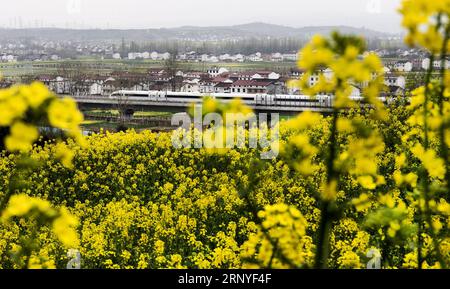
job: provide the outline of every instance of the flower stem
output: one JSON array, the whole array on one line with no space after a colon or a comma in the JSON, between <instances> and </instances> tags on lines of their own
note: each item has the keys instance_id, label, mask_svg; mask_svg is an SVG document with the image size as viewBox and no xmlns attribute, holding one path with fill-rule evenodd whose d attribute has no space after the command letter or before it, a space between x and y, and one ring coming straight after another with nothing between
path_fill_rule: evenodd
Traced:
<instances>
[{"instance_id":1,"label":"flower stem","mask_svg":"<svg viewBox=\"0 0 450 289\"><path fill-rule=\"evenodd\" d=\"M445 34L440 56L441 63L440 72L440 89L438 98L439 114L442 120L442 123L439 128L440 148L440 155L443 160L444 158L446 172L445 177L446 184L447 188L447 194L450 190L450 177L449 160L449 156L448 147L445 140L445 131L444 104L445 82L445 76L447 56L447 48L449 40L450 34L450 25L446 25Z\"/></svg>"},{"instance_id":2,"label":"flower stem","mask_svg":"<svg viewBox=\"0 0 450 289\"><path fill-rule=\"evenodd\" d=\"M317 245L315 260L315 268L322 269L326 269L328 264L329 250L329 242L333 218L330 212L331 205L331 201L324 200L321 207L321 218L319 226L318 244ZM328 186L336 177L337 179L336 172L334 166L334 161L336 157L337 151L336 144L337 146L337 130L338 110L335 108L333 112L330 137L329 140L329 153L327 161L327 182Z\"/></svg>"},{"instance_id":3,"label":"flower stem","mask_svg":"<svg viewBox=\"0 0 450 289\"><path fill-rule=\"evenodd\" d=\"M428 224L429 230L432 240L437 259L442 269L446 267L445 262L441 254L438 240L433 228L431 213L429 204L430 198L430 184L429 175L426 169L422 165L421 171L421 175L423 182L423 190L424 210L418 209L420 210L419 227L424 225L424 221ZM426 78L424 100L424 111L423 115L424 119L424 148L426 152L429 148L429 138L428 115L428 105L430 101L430 87L431 79L435 57L434 53L430 53L430 63ZM419 228L418 233L418 250L421 251L422 245L421 231ZM442 24L442 16L440 13L437 18L437 22L436 29L439 30ZM422 267L422 257L421 252L418 252L418 265L420 270ZM442 50L446 49L446 44ZM419 202L419 208L421 205Z\"/></svg>"}]
</instances>

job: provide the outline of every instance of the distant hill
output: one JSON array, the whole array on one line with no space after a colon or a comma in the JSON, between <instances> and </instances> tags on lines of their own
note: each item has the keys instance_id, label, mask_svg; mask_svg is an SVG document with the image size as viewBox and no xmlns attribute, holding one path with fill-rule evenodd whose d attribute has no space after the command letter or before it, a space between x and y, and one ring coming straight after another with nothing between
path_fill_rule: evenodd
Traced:
<instances>
[{"instance_id":1,"label":"distant hill","mask_svg":"<svg viewBox=\"0 0 450 289\"><path fill-rule=\"evenodd\" d=\"M358 28L347 26L319 26L315 27L311 27L305 27L297 29L297 33L301 34L305 36L310 37L315 34L327 35L336 30L340 31L342 33L349 34L353 34L363 36L367 38L371 38L388 37L393 35L364 28Z\"/></svg>"},{"instance_id":2,"label":"distant hill","mask_svg":"<svg viewBox=\"0 0 450 289\"><path fill-rule=\"evenodd\" d=\"M298 29L286 26L277 25L258 22L254 22L256 23L252 23L246 24L233 26L231 27L239 31L243 31L263 36L279 37L302 36L298 34Z\"/></svg>"},{"instance_id":3,"label":"distant hill","mask_svg":"<svg viewBox=\"0 0 450 289\"><path fill-rule=\"evenodd\" d=\"M328 34L335 29L345 33L350 33L363 36L370 38L388 37L389 34L368 29L343 26L324 26L296 28L278 25L263 23L250 23L241 25L209 27L186 26L175 28L147 29L73 29L51 28L21 29L0 29L0 39L4 40L11 39L40 39L56 41L72 40L75 41L120 41L123 37L127 40L143 41L177 39L198 40L196 41L211 40L239 39L255 37L259 38L266 37L280 37L308 38L317 33L324 34Z\"/></svg>"}]
</instances>

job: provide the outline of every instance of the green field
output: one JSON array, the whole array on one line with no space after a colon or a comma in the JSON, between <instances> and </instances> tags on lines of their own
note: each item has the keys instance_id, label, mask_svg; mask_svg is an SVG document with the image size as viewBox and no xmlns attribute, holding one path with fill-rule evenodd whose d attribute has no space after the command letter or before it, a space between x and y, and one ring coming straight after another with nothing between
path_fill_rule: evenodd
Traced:
<instances>
[{"instance_id":1,"label":"green field","mask_svg":"<svg viewBox=\"0 0 450 289\"><path fill-rule=\"evenodd\" d=\"M85 115L96 116L100 116L109 115L116 116L120 115L118 110L90 110L88 111L84 111ZM154 117L165 116L169 116L173 113L165 112L144 111L136 111L134 114L135 117Z\"/></svg>"},{"instance_id":2,"label":"green field","mask_svg":"<svg viewBox=\"0 0 450 289\"><path fill-rule=\"evenodd\" d=\"M96 121L86 120L88 121L83 122L81 126L83 131L89 132L96 133L100 131L101 130L105 131L116 132L119 126L123 126L127 129L134 129L138 131L147 130L158 130L156 131L165 130L169 130L169 128L150 127L147 125L136 124L126 123L122 124L118 122Z\"/></svg>"},{"instance_id":3,"label":"green field","mask_svg":"<svg viewBox=\"0 0 450 289\"><path fill-rule=\"evenodd\" d=\"M28 62L6 63L0 64L0 71L3 76L8 77L19 77L25 75L58 74L71 71L82 71L91 74L107 74L116 71L145 72L151 68L163 68L165 63L161 61L145 60L112 60L90 59L80 59L78 60L44 61L40 62ZM295 62L266 62L220 63L208 63L186 62L180 62L179 66L181 70L205 71L212 66L217 66L226 68L233 71L258 70L272 70L282 72L287 71L295 67Z\"/></svg>"}]
</instances>

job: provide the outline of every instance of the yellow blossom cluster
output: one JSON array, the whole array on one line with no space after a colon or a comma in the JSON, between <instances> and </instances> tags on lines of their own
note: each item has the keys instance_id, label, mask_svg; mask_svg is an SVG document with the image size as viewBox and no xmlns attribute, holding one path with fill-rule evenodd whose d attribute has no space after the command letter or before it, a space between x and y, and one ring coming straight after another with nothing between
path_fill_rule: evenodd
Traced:
<instances>
[{"instance_id":1,"label":"yellow blossom cluster","mask_svg":"<svg viewBox=\"0 0 450 289\"><path fill-rule=\"evenodd\" d=\"M250 235L249 240L243 244L241 257L248 260L244 266L250 268L254 266L266 268L288 268L294 265L296 267L304 267L310 265L314 256L312 238L306 235L307 222L298 209L292 206L281 203L276 205L266 206L265 210L259 212L258 216L262 220L260 229L254 235Z\"/></svg>"},{"instance_id":2,"label":"yellow blossom cluster","mask_svg":"<svg viewBox=\"0 0 450 289\"><path fill-rule=\"evenodd\" d=\"M337 108L343 108L356 107L356 103L350 97L356 88L360 88L364 99L368 103L377 108L376 112L380 118L384 116L383 106L377 98L380 91L383 87L384 76L382 63L378 56L371 54L363 55L365 45L363 39L352 36L344 36L334 32L330 39L317 35L300 51L298 65L299 68L305 71L302 77L298 80L291 81L290 86L299 87L304 93L314 97L321 94L332 94L334 97L334 106ZM318 81L313 83L310 80L312 76L317 76Z\"/></svg>"},{"instance_id":3,"label":"yellow blossom cluster","mask_svg":"<svg viewBox=\"0 0 450 289\"><path fill-rule=\"evenodd\" d=\"M450 5L450 1L446 0L433 1L421 0L403 0L401 8L399 10L403 16L402 25L409 31L405 39L406 43L412 46L415 45L419 45L427 49L432 53L436 54L441 52L444 42L444 38L441 31L448 29L449 25ZM450 52L450 45L446 45L447 52ZM435 18L433 22L429 20Z\"/></svg>"},{"instance_id":4,"label":"yellow blossom cluster","mask_svg":"<svg viewBox=\"0 0 450 289\"><path fill-rule=\"evenodd\" d=\"M39 135L36 125L46 126L46 125L63 130L70 136L80 142L82 141L81 133L79 126L83 120L82 114L78 110L76 104L71 98L65 98L61 99L52 93L43 84L35 82L30 85L16 85L0 91L0 127L4 127L9 128L9 133L4 141L6 150L17 152L28 152L32 147L33 143L37 140Z\"/></svg>"},{"instance_id":5,"label":"yellow blossom cluster","mask_svg":"<svg viewBox=\"0 0 450 289\"><path fill-rule=\"evenodd\" d=\"M0 268L65 268L68 262L67 247L79 250L84 268L179 268L366 268L375 260L383 268L448 268L450 263L450 242L449 157L450 135L449 74L441 70L436 80L431 81L431 69L426 85L410 93L406 99L396 99L385 109L377 99L382 88L383 76L380 60L374 55L364 53L364 40L335 33L329 38L317 36L302 50L298 66L306 71L303 78L293 83L313 96L322 93L331 94L334 105L330 115L305 112L290 120L279 124L281 157L262 160L257 150L249 149L245 140L238 147L221 150L174 147L171 134L147 131L94 134L82 142L78 139L81 117L73 101L52 96L42 85L18 86L0 92L0 127L9 130L4 140L7 150L0 153L0 201L3 221L0 225ZM409 34L407 42L425 47L432 54L447 52L444 30L448 22L449 1L405 0L401 9ZM32 146L38 135L36 127L40 121L68 132L76 141ZM231 111L245 116L252 111L239 100L223 105L212 99L205 99L201 115L214 112L222 116ZM350 97L354 86L362 88L363 101L370 106L360 106ZM318 74L319 82L310 86L309 77ZM28 162L40 165L20 171ZM27 158L10 152L28 152ZM251 129L243 129L244 136L251 134ZM222 135L221 130L210 133Z\"/></svg>"},{"instance_id":6,"label":"yellow blossom cluster","mask_svg":"<svg viewBox=\"0 0 450 289\"><path fill-rule=\"evenodd\" d=\"M78 224L77 218L75 217L64 208L57 210L53 208L50 202L38 198L34 198L24 194L19 194L11 197L8 207L4 211L1 217L3 221L7 222L14 218L21 218L32 217L37 219L44 223L50 223L54 233L63 245L68 248L76 248L79 243L77 233L75 229Z\"/></svg>"},{"instance_id":7,"label":"yellow blossom cluster","mask_svg":"<svg viewBox=\"0 0 450 289\"><path fill-rule=\"evenodd\" d=\"M73 144L72 150L77 160L70 171L53 158L56 144L35 148L30 156L43 162L43 166L30 175L29 180L34 190L28 194L42 197L56 204L64 204L78 220L79 248L85 268L251 268L258 267L289 268L293 266L305 268L314 266L315 242L321 212L314 191L319 192L321 185L313 176L305 178L300 172L291 171L288 165L280 160L270 161L265 169L258 172L260 182L253 188L254 202L260 209L256 219L246 207L246 200L242 197L240 184L249 183L252 163L247 160L260 158L255 152L243 149L230 150L224 154L212 154L206 150L190 149L176 149L172 146L170 133L130 132L87 137L85 148ZM330 266L338 268L364 268L367 250L372 247L381 248L386 240L405 238L411 242L413 218L401 196L376 198L375 192L383 189L365 190L354 203L364 214L353 214L350 206L346 212L347 216L332 230L331 239ZM6 224L0 225L0 251L1 265L8 267L11 262L10 252L19 245L20 236L27 233L16 227L20 221L13 218ZM38 238L43 249L40 264L45 267L46 262L53 262L57 268L65 267L67 260L65 251L51 237L53 225ZM9 173L19 156L0 157L0 192L5 192ZM432 206L448 217L440 219L443 233L448 229L449 204L443 199ZM325 143L327 138L319 132L329 127L324 118L323 125L309 132L314 144ZM296 135L282 123L280 133L287 141ZM344 180L341 189L359 190L352 179ZM387 220L382 223L365 223L365 216L374 214L371 220ZM404 256L400 254L391 266L402 267ZM345 193L337 199L352 201L355 194ZM383 175L388 183L392 177L388 173ZM304 118L305 123L316 115ZM384 166L379 154L376 159ZM435 264L431 258L428 264Z\"/></svg>"}]
</instances>

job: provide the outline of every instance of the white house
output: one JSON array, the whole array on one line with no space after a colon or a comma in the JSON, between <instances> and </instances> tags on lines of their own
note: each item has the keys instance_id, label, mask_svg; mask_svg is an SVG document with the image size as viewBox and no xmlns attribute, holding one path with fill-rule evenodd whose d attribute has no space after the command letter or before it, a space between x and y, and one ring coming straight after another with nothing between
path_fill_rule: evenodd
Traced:
<instances>
[{"instance_id":1,"label":"white house","mask_svg":"<svg viewBox=\"0 0 450 289\"><path fill-rule=\"evenodd\" d=\"M287 54L283 54L283 56L282 54L283 60L288 61L297 61L298 59L298 54L296 53L291 53Z\"/></svg>"},{"instance_id":2,"label":"white house","mask_svg":"<svg viewBox=\"0 0 450 289\"><path fill-rule=\"evenodd\" d=\"M254 62L259 62L263 61L261 53L257 52L257 53L249 55L247 58L249 61Z\"/></svg>"},{"instance_id":3,"label":"white house","mask_svg":"<svg viewBox=\"0 0 450 289\"><path fill-rule=\"evenodd\" d=\"M411 72L413 69L413 63L408 61L399 61L395 63L394 64L393 66L394 70L401 72Z\"/></svg>"},{"instance_id":4,"label":"white house","mask_svg":"<svg viewBox=\"0 0 450 289\"><path fill-rule=\"evenodd\" d=\"M210 80L212 79L204 79L199 82L199 92L202 93L214 93L214 89L215 83Z\"/></svg>"},{"instance_id":5,"label":"white house","mask_svg":"<svg viewBox=\"0 0 450 289\"><path fill-rule=\"evenodd\" d=\"M160 54L158 58L162 60L168 60L170 57L171 56L170 53L166 52L162 54Z\"/></svg>"},{"instance_id":6,"label":"white house","mask_svg":"<svg viewBox=\"0 0 450 289\"><path fill-rule=\"evenodd\" d=\"M252 78L250 79L259 80L267 79L272 80L277 80L280 78L280 74L276 73L277 72L265 71L258 71L250 77Z\"/></svg>"},{"instance_id":7,"label":"white house","mask_svg":"<svg viewBox=\"0 0 450 289\"><path fill-rule=\"evenodd\" d=\"M430 66L430 58L425 58L422 62L422 67L424 70L428 70ZM433 69L441 69L441 60L435 60L433 63ZM446 69L450 69L450 60L448 59L446 59L445 63L445 67Z\"/></svg>"},{"instance_id":8,"label":"white house","mask_svg":"<svg viewBox=\"0 0 450 289\"><path fill-rule=\"evenodd\" d=\"M361 90L358 88L354 86L353 86L352 90L351 97L361 97Z\"/></svg>"},{"instance_id":9,"label":"white house","mask_svg":"<svg viewBox=\"0 0 450 289\"><path fill-rule=\"evenodd\" d=\"M218 63L219 62L219 58L215 56L211 56L209 59L209 62L214 63Z\"/></svg>"},{"instance_id":10,"label":"white house","mask_svg":"<svg viewBox=\"0 0 450 289\"><path fill-rule=\"evenodd\" d=\"M57 94L63 94L67 92L69 83L62 77L59 76L50 82L50 89Z\"/></svg>"},{"instance_id":11,"label":"white house","mask_svg":"<svg viewBox=\"0 0 450 289\"><path fill-rule=\"evenodd\" d=\"M99 82L95 82L91 84L89 88L89 94L92 95L103 95L103 84Z\"/></svg>"},{"instance_id":12,"label":"white house","mask_svg":"<svg viewBox=\"0 0 450 289\"><path fill-rule=\"evenodd\" d=\"M221 74L229 72L226 68L220 68L216 66L213 67L207 70L207 72L210 76L214 78L215 77L216 77Z\"/></svg>"},{"instance_id":13,"label":"white house","mask_svg":"<svg viewBox=\"0 0 450 289\"><path fill-rule=\"evenodd\" d=\"M237 54L233 56L234 60L234 61L239 62L244 62L245 58L242 54Z\"/></svg>"},{"instance_id":14,"label":"white house","mask_svg":"<svg viewBox=\"0 0 450 289\"><path fill-rule=\"evenodd\" d=\"M128 59L130 60L134 60L139 58L143 58L141 57L141 53L134 52L130 52L129 54L128 52Z\"/></svg>"},{"instance_id":15,"label":"white house","mask_svg":"<svg viewBox=\"0 0 450 289\"><path fill-rule=\"evenodd\" d=\"M395 86L405 89L406 85L406 79L404 76L400 76L392 74L386 74L385 77L385 85L389 87Z\"/></svg>"},{"instance_id":16,"label":"white house","mask_svg":"<svg viewBox=\"0 0 450 289\"><path fill-rule=\"evenodd\" d=\"M200 83L199 79L193 79L191 80L185 80L183 81L183 85L181 88L181 92L186 92L190 93L191 92L199 92L200 90Z\"/></svg>"},{"instance_id":17,"label":"white house","mask_svg":"<svg viewBox=\"0 0 450 289\"><path fill-rule=\"evenodd\" d=\"M231 93L246 93L250 94L267 93L269 92L270 88L274 86L272 82L271 81L243 80L236 80L231 86Z\"/></svg>"},{"instance_id":18,"label":"white house","mask_svg":"<svg viewBox=\"0 0 450 289\"><path fill-rule=\"evenodd\" d=\"M221 61L232 60L231 56L228 54L222 54L224 55L220 55L219 58Z\"/></svg>"},{"instance_id":19,"label":"white house","mask_svg":"<svg viewBox=\"0 0 450 289\"><path fill-rule=\"evenodd\" d=\"M155 52L150 53L150 58L153 60L157 60L159 55L158 52L157 52L153 51Z\"/></svg>"},{"instance_id":20,"label":"white house","mask_svg":"<svg viewBox=\"0 0 450 289\"><path fill-rule=\"evenodd\" d=\"M332 77L333 72L332 71L330 68L327 68L327 69L319 71L310 75L308 82L309 87L310 86L313 86L317 84L319 80L320 76L320 75L324 75L327 79L331 79ZM295 79L299 79L304 76L304 71L296 69L295 69L291 71L291 76Z\"/></svg>"},{"instance_id":21,"label":"white house","mask_svg":"<svg viewBox=\"0 0 450 289\"><path fill-rule=\"evenodd\" d=\"M271 56L271 60L275 62L280 62L284 60L283 57L283 55L282 54L277 52L278 53L273 53Z\"/></svg>"},{"instance_id":22,"label":"white house","mask_svg":"<svg viewBox=\"0 0 450 289\"><path fill-rule=\"evenodd\" d=\"M1 61L4 62L16 62L17 58L16 56L12 55L2 55L0 58Z\"/></svg>"},{"instance_id":23,"label":"white house","mask_svg":"<svg viewBox=\"0 0 450 289\"><path fill-rule=\"evenodd\" d=\"M214 92L217 93L230 93L231 91L231 86L233 85L233 81L228 79L222 82L218 83L214 86Z\"/></svg>"}]
</instances>

